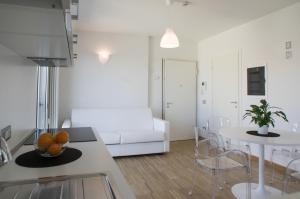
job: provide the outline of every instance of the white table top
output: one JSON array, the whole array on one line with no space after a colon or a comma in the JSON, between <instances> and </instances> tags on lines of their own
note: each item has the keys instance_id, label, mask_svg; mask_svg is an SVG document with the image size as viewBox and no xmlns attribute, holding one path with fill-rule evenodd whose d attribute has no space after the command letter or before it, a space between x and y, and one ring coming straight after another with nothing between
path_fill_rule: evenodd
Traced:
<instances>
[{"instance_id":1,"label":"white table top","mask_svg":"<svg viewBox=\"0 0 300 199\"><path fill-rule=\"evenodd\" d=\"M276 133L280 134L280 137L264 137L251 135L246 133L246 131L253 130L253 128L233 127L231 128L221 128L219 132L223 137L228 138L235 140L244 141L250 143L260 144L271 145L282 145L280 146L300 145L300 133L289 132L285 131L280 131L274 130L274 133Z\"/></svg>"}]
</instances>

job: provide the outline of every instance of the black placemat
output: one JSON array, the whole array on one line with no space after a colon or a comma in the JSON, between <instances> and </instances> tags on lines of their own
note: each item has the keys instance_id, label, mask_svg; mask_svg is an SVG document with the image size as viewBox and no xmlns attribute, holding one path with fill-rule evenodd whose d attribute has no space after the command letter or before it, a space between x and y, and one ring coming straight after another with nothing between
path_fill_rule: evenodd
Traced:
<instances>
[{"instance_id":1,"label":"black placemat","mask_svg":"<svg viewBox=\"0 0 300 199\"><path fill-rule=\"evenodd\" d=\"M246 133L251 135L265 137L280 137L280 134L275 133L271 132L268 132L268 134L258 134L258 131L247 131Z\"/></svg>"},{"instance_id":2,"label":"black placemat","mask_svg":"<svg viewBox=\"0 0 300 199\"><path fill-rule=\"evenodd\" d=\"M49 129L48 131L52 132L54 133L58 131L63 130L67 131L69 134L69 141L70 143L75 142L88 142L97 141L97 139L91 127L80 127L76 128L72 128L56 129ZM25 141L24 145L33 145L34 139L34 134L33 132L32 136ZM46 130L36 130L44 132Z\"/></svg>"},{"instance_id":3,"label":"black placemat","mask_svg":"<svg viewBox=\"0 0 300 199\"><path fill-rule=\"evenodd\" d=\"M39 155L37 151L33 150L20 155L16 158L15 162L19 165L24 167L35 168L41 168L48 167L57 166L69 163L78 159L81 157L82 153L80 150L73 148L66 148L65 150L60 156L56 157L43 157Z\"/></svg>"}]
</instances>

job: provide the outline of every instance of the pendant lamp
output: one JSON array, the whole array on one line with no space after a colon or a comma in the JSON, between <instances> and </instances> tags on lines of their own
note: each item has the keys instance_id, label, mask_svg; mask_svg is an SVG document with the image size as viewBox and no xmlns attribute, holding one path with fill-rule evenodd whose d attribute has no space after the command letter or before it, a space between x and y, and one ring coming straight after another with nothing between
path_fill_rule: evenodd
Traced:
<instances>
[{"instance_id":1,"label":"pendant lamp","mask_svg":"<svg viewBox=\"0 0 300 199\"><path fill-rule=\"evenodd\" d=\"M179 47L179 42L177 36L173 30L169 28L167 28L166 31L162 37L160 43L160 47L163 48L175 48Z\"/></svg>"}]
</instances>

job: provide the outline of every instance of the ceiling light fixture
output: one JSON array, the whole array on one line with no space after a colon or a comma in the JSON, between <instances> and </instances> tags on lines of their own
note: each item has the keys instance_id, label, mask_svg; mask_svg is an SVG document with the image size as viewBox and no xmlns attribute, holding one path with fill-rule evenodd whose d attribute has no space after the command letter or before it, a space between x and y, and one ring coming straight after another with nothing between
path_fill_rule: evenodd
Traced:
<instances>
[{"instance_id":1,"label":"ceiling light fixture","mask_svg":"<svg viewBox=\"0 0 300 199\"><path fill-rule=\"evenodd\" d=\"M101 64L107 64L110 58L111 54L111 52L107 50L102 50L98 52L98 57Z\"/></svg>"},{"instance_id":2,"label":"ceiling light fixture","mask_svg":"<svg viewBox=\"0 0 300 199\"><path fill-rule=\"evenodd\" d=\"M192 4L192 2L187 0L166 0L166 5L169 6L174 4L178 4L184 6L188 6Z\"/></svg>"},{"instance_id":3,"label":"ceiling light fixture","mask_svg":"<svg viewBox=\"0 0 300 199\"><path fill-rule=\"evenodd\" d=\"M175 48L179 47L179 43L178 38L174 31L172 29L168 28L167 27L166 31L162 37L160 43L160 47L163 48Z\"/></svg>"},{"instance_id":4,"label":"ceiling light fixture","mask_svg":"<svg viewBox=\"0 0 300 199\"><path fill-rule=\"evenodd\" d=\"M171 0L166 0L166 5L168 6L172 4L174 2Z\"/></svg>"}]
</instances>

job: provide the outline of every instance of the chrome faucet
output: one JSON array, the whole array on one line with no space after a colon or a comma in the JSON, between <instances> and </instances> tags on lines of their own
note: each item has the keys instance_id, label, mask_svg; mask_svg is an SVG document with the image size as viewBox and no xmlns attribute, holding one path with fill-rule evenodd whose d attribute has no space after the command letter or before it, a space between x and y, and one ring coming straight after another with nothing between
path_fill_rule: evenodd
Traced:
<instances>
[{"instance_id":1,"label":"chrome faucet","mask_svg":"<svg viewBox=\"0 0 300 199\"><path fill-rule=\"evenodd\" d=\"M0 167L6 164L12 160L12 156L10 150L8 146L7 141L11 136L11 126L9 125L1 130L0 135Z\"/></svg>"}]
</instances>

